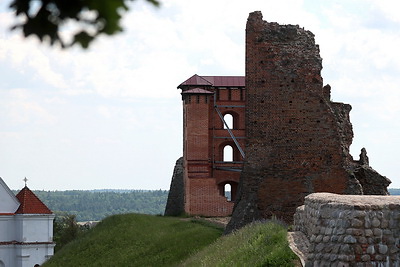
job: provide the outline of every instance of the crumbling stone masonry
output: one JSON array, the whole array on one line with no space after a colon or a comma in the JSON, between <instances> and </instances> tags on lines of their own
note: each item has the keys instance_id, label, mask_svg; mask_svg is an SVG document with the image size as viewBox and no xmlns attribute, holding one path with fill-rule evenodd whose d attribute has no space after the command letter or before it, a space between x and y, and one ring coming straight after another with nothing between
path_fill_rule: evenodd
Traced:
<instances>
[{"instance_id":1,"label":"crumbling stone masonry","mask_svg":"<svg viewBox=\"0 0 400 267\"><path fill-rule=\"evenodd\" d=\"M359 160L354 160L348 151L353 139L352 126L349 119L350 105L330 101L330 85L323 86L321 74L322 61L312 33L297 26L263 22L261 12L254 12L249 15L246 30L246 76L204 76L194 75L179 85L183 102L183 158L178 160L171 183L171 188L165 212L166 215L176 215L184 212L192 215L227 216L234 210L232 220L225 231L229 232L255 220L275 216L291 224L296 207L302 205L306 195L316 192L329 192L341 194L363 194L386 195L390 180L370 168L366 150L362 149ZM229 116L232 120L229 131L220 118ZM226 198L227 185L231 185L231 199ZM226 148L231 148L231 159L225 159ZM245 147L246 158L241 149Z\"/></svg>"},{"instance_id":2,"label":"crumbling stone masonry","mask_svg":"<svg viewBox=\"0 0 400 267\"><path fill-rule=\"evenodd\" d=\"M174 169L170 187L170 189L165 210L164 215L169 216L178 216L184 213L184 196L183 192L184 192L183 169L183 159L181 156L176 162Z\"/></svg>"},{"instance_id":3,"label":"crumbling stone masonry","mask_svg":"<svg viewBox=\"0 0 400 267\"><path fill-rule=\"evenodd\" d=\"M295 245L308 244L300 250L306 266L400 266L400 196L373 196L339 195L327 193L315 193L307 196L303 206L298 207L295 215L294 226L295 232L291 234Z\"/></svg>"},{"instance_id":4,"label":"crumbling stone masonry","mask_svg":"<svg viewBox=\"0 0 400 267\"><path fill-rule=\"evenodd\" d=\"M304 197L313 192L328 192L340 194L388 194L386 189L390 181L385 177L379 175L368 166L368 161L364 149L359 161L354 161L349 151L353 136L352 126L349 119L350 105L330 101L330 85L324 86L321 75L322 61L312 33L294 25L282 25L263 21L261 12L254 12L249 14L246 29L246 158L240 180L238 197L234 209L232 218L227 228L227 233L254 220L275 216L291 224L297 206L303 205Z\"/></svg>"}]
</instances>

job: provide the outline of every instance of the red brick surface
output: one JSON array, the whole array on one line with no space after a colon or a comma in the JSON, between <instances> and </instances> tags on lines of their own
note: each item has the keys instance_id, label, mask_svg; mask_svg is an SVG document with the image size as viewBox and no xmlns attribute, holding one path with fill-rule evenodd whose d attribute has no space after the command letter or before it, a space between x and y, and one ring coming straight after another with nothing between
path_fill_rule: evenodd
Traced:
<instances>
[{"instance_id":1,"label":"red brick surface","mask_svg":"<svg viewBox=\"0 0 400 267\"><path fill-rule=\"evenodd\" d=\"M294 25L282 25L263 21L261 12L252 12L249 17L246 30L246 96L247 100L246 123L246 160L242 174L242 194L233 214L233 219L239 227L253 220L275 216L287 222L291 222L296 208L302 204L306 195L313 192L322 192L345 193L349 180L348 168L351 164L352 158L348 152L353 136L352 128L349 119L350 105L330 102L330 87L324 87L321 75L322 61L312 33ZM253 208L245 210L249 205Z\"/></svg>"},{"instance_id":2,"label":"red brick surface","mask_svg":"<svg viewBox=\"0 0 400 267\"><path fill-rule=\"evenodd\" d=\"M245 107L244 77L199 76L195 75L180 85L182 90L184 123L183 132L184 145L183 168L183 177L185 190L184 197L185 212L192 215L217 216L226 216L232 214L233 201L228 201L224 194L224 185L228 183L232 185L232 195L235 196L240 176L240 172L225 171L217 168L222 167L242 167L243 158L234 143L214 107L214 101L223 115L230 113L234 119L234 127L233 132L243 149L245 144ZM226 145L232 145L234 162L223 162L223 150ZM199 90L194 94L192 88L201 88L213 94L203 93Z\"/></svg>"}]
</instances>

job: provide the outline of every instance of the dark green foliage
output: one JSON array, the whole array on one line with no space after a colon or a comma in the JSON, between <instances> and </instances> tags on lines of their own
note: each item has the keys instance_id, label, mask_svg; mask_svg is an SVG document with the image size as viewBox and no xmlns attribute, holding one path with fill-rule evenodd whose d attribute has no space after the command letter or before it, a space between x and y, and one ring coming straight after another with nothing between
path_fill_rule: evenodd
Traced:
<instances>
[{"instance_id":1,"label":"dark green foliage","mask_svg":"<svg viewBox=\"0 0 400 267\"><path fill-rule=\"evenodd\" d=\"M120 190L112 191L108 190L96 191L74 190L66 191L32 191L56 214L61 214L66 213L71 214L75 214L77 221L97 221L114 214L131 213L156 214L163 214L168 196L168 191L164 190L145 191L143 190Z\"/></svg>"},{"instance_id":2,"label":"dark green foliage","mask_svg":"<svg viewBox=\"0 0 400 267\"><path fill-rule=\"evenodd\" d=\"M91 42L100 34L112 35L122 31L122 27L120 25L121 13L128 10L127 2L132 0L44 0L39 1L35 0L13 0L9 6L15 13L16 17L23 17L23 22L14 26L13 29L22 29L24 36L35 35L42 41L47 41L52 45L56 43L60 43L62 47L69 47L75 44L80 44L82 48L87 48ZM65 25L71 21L78 30L74 35L71 42L66 44L60 36L60 33ZM159 5L158 0L145 0L155 6Z\"/></svg>"},{"instance_id":3,"label":"dark green foliage","mask_svg":"<svg viewBox=\"0 0 400 267\"><path fill-rule=\"evenodd\" d=\"M56 217L53 224L54 242L56 243L55 252L59 251L65 245L74 240L84 233L88 229L84 227L79 226L76 221L76 216L69 214L63 214Z\"/></svg>"},{"instance_id":4,"label":"dark green foliage","mask_svg":"<svg viewBox=\"0 0 400 267\"><path fill-rule=\"evenodd\" d=\"M50 259L44 266L152 266L175 266L191 254L196 252L213 242L222 235L222 229L207 226L185 219L172 217L168 217L134 214L126 214L124 215L115 215L107 218L85 234L67 245Z\"/></svg>"}]
</instances>

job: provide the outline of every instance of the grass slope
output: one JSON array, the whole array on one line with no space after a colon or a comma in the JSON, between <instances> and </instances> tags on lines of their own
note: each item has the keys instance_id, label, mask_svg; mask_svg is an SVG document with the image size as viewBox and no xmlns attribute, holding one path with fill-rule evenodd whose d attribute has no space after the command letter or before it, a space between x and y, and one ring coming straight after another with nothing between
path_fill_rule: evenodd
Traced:
<instances>
[{"instance_id":1,"label":"grass slope","mask_svg":"<svg viewBox=\"0 0 400 267\"><path fill-rule=\"evenodd\" d=\"M123 215L115 215L107 218L86 234L80 238L67 245L42 266L61 266L65 267L70 266L174 266L186 258L192 253L208 245L222 235L222 229L205 225L191 221L185 221L179 218L166 217L138 214L127 214Z\"/></svg>"},{"instance_id":2,"label":"grass slope","mask_svg":"<svg viewBox=\"0 0 400 267\"><path fill-rule=\"evenodd\" d=\"M254 223L226 236L222 236L222 230L204 221L169 217L135 214L109 216L86 234L62 249L43 266L171 266L293 266L293 261L296 257L288 246L286 238L286 229L280 225L272 222L264 223Z\"/></svg>"},{"instance_id":3,"label":"grass slope","mask_svg":"<svg viewBox=\"0 0 400 267\"><path fill-rule=\"evenodd\" d=\"M181 266L270 266L294 266L294 260L298 258L289 248L286 237L287 233L286 229L277 223L271 222L265 223L253 223L229 235L222 237L212 244L185 261Z\"/></svg>"}]
</instances>

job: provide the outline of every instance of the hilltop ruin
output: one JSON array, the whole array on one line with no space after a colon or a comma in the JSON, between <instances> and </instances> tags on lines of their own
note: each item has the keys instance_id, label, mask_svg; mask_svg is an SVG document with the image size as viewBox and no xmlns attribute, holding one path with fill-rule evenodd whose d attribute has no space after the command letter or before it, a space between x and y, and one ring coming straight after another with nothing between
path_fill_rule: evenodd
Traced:
<instances>
[{"instance_id":1,"label":"hilltop ruin","mask_svg":"<svg viewBox=\"0 0 400 267\"><path fill-rule=\"evenodd\" d=\"M351 105L330 101L330 85L323 86L321 74L322 61L312 33L294 25L281 25L264 21L260 11L250 13L246 28L246 77L201 76L195 75L178 86L182 91L184 111L184 149L183 158L176 170L181 170L177 178L172 180L168 203L178 200L176 213L183 212L194 215L225 216L233 211L232 219L227 228L229 232L253 221L274 216L287 222L292 222L296 208L303 204L306 195L316 192L327 192L339 194L369 194L386 195L390 180L380 175L370 167L365 148L361 151L360 160L354 160L348 151L354 137L349 116ZM231 184L233 198L227 199L225 195L226 184ZM225 161L226 145L232 148L232 158ZM232 124L228 125L225 120L227 115L232 116Z\"/></svg>"}]
</instances>

